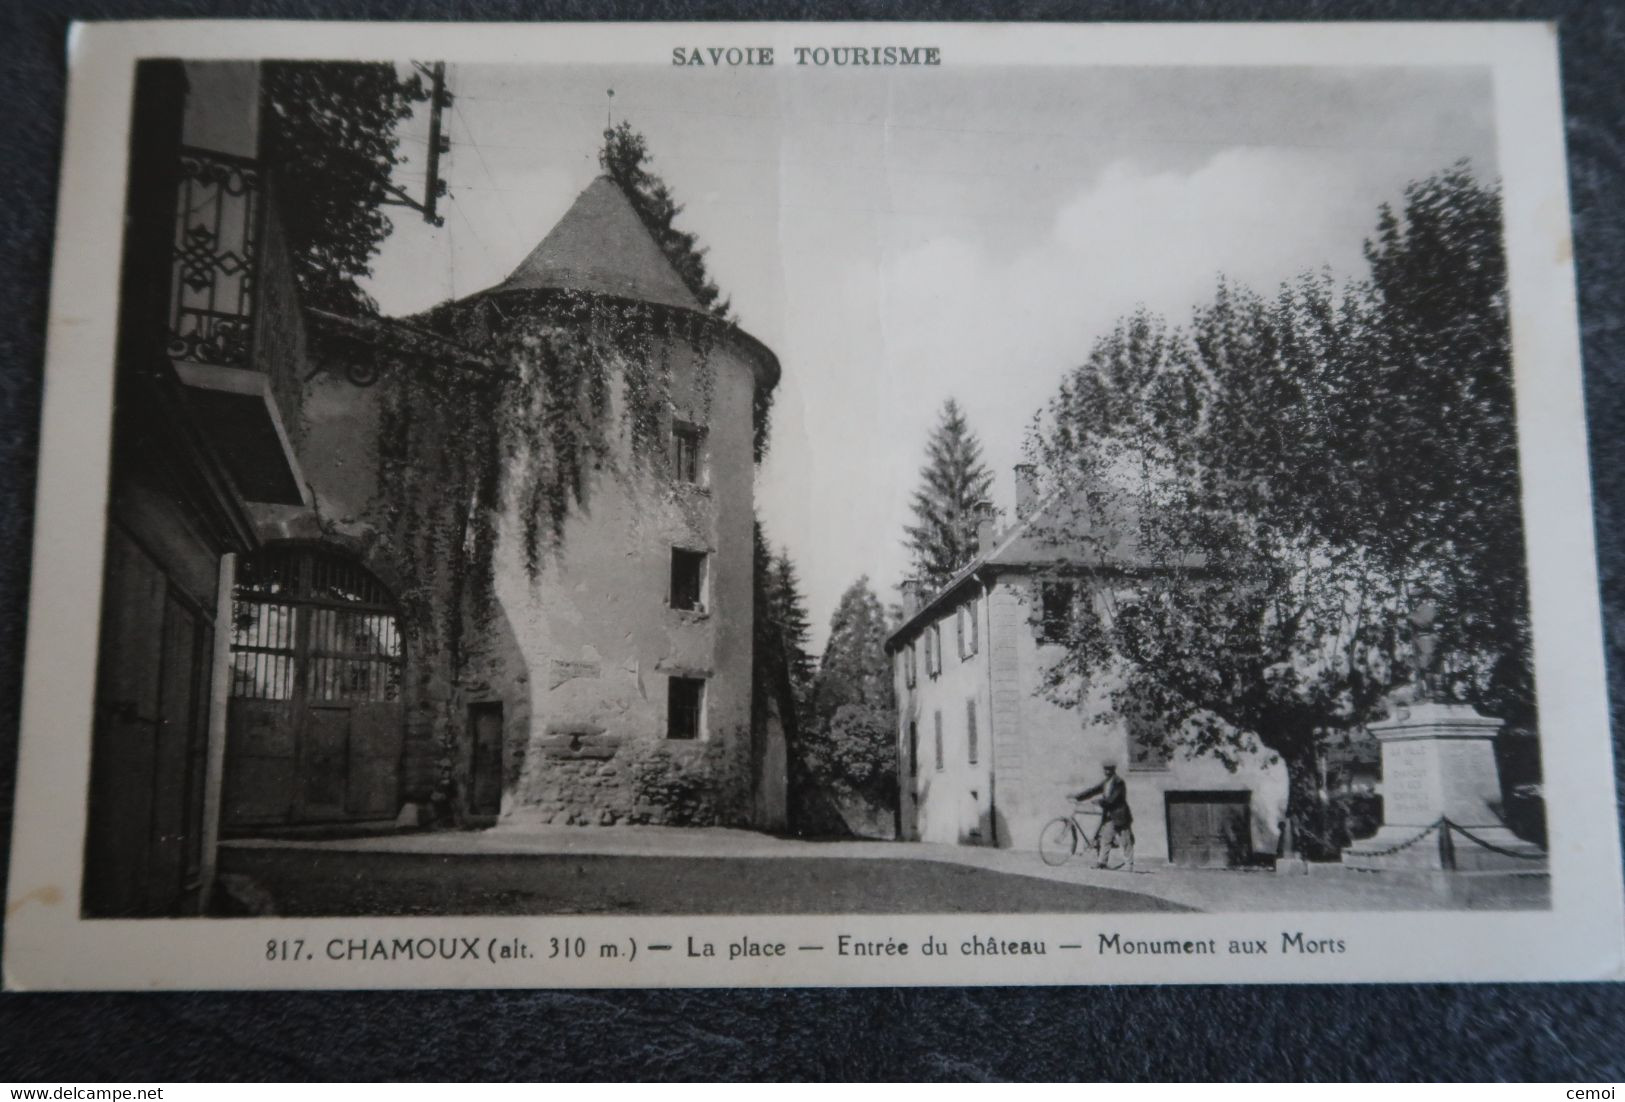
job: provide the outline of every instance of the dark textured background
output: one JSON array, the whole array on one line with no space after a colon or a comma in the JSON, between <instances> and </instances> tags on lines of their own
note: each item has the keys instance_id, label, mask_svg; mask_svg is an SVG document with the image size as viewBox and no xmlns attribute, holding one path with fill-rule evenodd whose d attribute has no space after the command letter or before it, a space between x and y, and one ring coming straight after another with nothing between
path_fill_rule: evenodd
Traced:
<instances>
[{"instance_id":1,"label":"dark textured background","mask_svg":"<svg viewBox=\"0 0 1625 1102\"><path fill-rule=\"evenodd\" d=\"M1393 987L1004 989L297 994L0 995L0 1080L255 1078L992 1078L1625 1079L1625 985ZM9 842L44 327L65 72L64 43L69 18L230 17L472 19L852 19L1079 20L1530 18L1560 20L1593 469L1614 710L1619 715L1625 607L1625 391L1625 307L1624 13L1605 3L1474 0L1293 0L1128 2L944 0L890 4L785 0L572 0L552 5L508 0L0 0L0 394L0 874Z\"/></svg>"}]
</instances>

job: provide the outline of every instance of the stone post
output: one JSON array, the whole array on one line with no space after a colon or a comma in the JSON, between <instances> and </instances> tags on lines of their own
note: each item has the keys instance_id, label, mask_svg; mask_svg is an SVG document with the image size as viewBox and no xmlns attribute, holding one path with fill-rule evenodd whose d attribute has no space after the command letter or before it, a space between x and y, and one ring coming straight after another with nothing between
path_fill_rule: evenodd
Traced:
<instances>
[{"instance_id":1,"label":"stone post","mask_svg":"<svg viewBox=\"0 0 1625 1102\"><path fill-rule=\"evenodd\" d=\"M1381 746L1382 768L1383 825L1373 837L1353 843L1341 855L1345 867L1368 870L1544 871L1543 850L1517 837L1505 826L1499 811L1502 795L1493 741L1502 724L1465 704L1417 703L1397 706L1391 719L1369 726ZM1441 840L1442 826L1428 833L1442 819L1467 830L1478 842L1459 832Z\"/></svg>"}]
</instances>

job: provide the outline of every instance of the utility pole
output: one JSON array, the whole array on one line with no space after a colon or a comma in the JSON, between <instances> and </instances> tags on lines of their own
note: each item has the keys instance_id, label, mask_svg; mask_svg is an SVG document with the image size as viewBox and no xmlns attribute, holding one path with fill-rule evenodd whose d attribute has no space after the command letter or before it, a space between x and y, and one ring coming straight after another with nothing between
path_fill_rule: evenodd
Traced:
<instances>
[{"instance_id":1,"label":"utility pole","mask_svg":"<svg viewBox=\"0 0 1625 1102\"><path fill-rule=\"evenodd\" d=\"M444 225L444 218L437 214L437 200L446 193L447 185L439 176L439 158L442 153L449 152L450 139L442 133L442 110L452 105L453 95L445 86L444 62L435 62L431 67L414 61L414 68L431 79L430 110L430 122L426 171L423 200L419 201L398 185L385 184L389 196L383 200L384 204L405 206L420 212L427 223L438 227Z\"/></svg>"}]
</instances>

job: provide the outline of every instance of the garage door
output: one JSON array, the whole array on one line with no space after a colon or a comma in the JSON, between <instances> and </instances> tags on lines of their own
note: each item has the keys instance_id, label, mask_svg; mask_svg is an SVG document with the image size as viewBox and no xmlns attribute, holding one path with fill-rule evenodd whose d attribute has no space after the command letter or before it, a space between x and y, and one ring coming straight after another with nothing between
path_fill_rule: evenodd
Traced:
<instances>
[{"instance_id":1,"label":"garage door","mask_svg":"<svg viewBox=\"0 0 1625 1102\"><path fill-rule=\"evenodd\" d=\"M1206 792L1166 792L1167 830L1170 863L1198 867L1228 867L1248 863L1252 854L1250 827L1250 791L1210 791Z\"/></svg>"}]
</instances>

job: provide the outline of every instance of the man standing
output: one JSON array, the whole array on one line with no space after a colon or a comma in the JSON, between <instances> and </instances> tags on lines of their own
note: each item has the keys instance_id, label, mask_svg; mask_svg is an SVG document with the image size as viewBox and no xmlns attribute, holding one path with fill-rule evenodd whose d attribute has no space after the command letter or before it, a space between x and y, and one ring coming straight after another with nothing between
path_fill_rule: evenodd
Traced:
<instances>
[{"instance_id":1,"label":"man standing","mask_svg":"<svg viewBox=\"0 0 1625 1102\"><path fill-rule=\"evenodd\" d=\"M1099 859L1096 867L1105 868L1110 847L1115 841L1122 847L1126 870L1134 872L1134 837L1132 827L1132 813L1128 805L1126 783L1117 776L1116 763L1107 762L1102 765L1104 776L1102 782L1078 794L1075 798L1081 801L1099 796L1102 813L1101 826L1096 835L1096 846Z\"/></svg>"}]
</instances>

